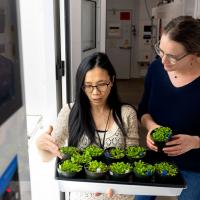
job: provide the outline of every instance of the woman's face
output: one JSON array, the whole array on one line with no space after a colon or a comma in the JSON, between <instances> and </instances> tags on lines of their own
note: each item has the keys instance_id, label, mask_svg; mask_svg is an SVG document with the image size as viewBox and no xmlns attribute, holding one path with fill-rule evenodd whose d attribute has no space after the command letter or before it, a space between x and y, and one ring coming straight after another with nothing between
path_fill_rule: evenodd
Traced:
<instances>
[{"instance_id":1,"label":"woman's face","mask_svg":"<svg viewBox=\"0 0 200 200\"><path fill-rule=\"evenodd\" d=\"M106 104L108 96L110 93L112 85L113 85L111 80L107 71L97 66L96 66L91 70L89 70L86 74L83 88L92 106L101 106Z\"/></svg>"},{"instance_id":2,"label":"woman's face","mask_svg":"<svg viewBox=\"0 0 200 200\"><path fill-rule=\"evenodd\" d=\"M159 47L160 49L161 54L160 56L162 60L162 62L166 71L172 71L180 69L184 67L184 66L188 66L188 65L191 60L191 54L188 54L182 44L171 40L167 34L163 34L161 38ZM170 58L171 60L173 62L170 62Z\"/></svg>"}]
</instances>

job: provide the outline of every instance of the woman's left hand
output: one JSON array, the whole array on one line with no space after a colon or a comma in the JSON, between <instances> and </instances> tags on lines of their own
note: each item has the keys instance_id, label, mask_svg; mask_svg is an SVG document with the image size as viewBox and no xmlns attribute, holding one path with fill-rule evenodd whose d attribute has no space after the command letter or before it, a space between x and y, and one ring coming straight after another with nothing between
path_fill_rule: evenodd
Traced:
<instances>
[{"instance_id":1,"label":"woman's left hand","mask_svg":"<svg viewBox=\"0 0 200 200\"><path fill-rule=\"evenodd\" d=\"M177 134L172 137L172 140L166 143L166 146L170 146L168 147L163 148L163 151L169 156L177 156L185 153L193 149L199 148L199 138L198 136L194 136L182 134Z\"/></svg>"}]
</instances>

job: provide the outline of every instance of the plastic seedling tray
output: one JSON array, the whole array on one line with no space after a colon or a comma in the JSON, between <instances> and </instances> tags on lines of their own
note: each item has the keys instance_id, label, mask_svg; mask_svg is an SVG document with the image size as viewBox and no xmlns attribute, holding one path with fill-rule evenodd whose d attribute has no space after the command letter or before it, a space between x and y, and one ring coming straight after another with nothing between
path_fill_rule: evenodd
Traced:
<instances>
[{"instance_id":1,"label":"plastic seedling tray","mask_svg":"<svg viewBox=\"0 0 200 200\"><path fill-rule=\"evenodd\" d=\"M96 192L105 193L108 188L112 188L113 192L116 194L139 195L146 195L169 196L179 196L183 189L186 188L186 184L180 173L174 178L168 179L164 181L153 176L150 180L145 181L143 180L139 180L132 174L128 179L122 180L113 180L108 173L104 179L95 180L87 178L84 172L81 173L77 176L73 178L67 178L62 176L58 174L57 169L57 165L60 161L58 157L56 160L55 175L56 180L58 181L59 189L62 192L90 192L94 193ZM150 163L154 163L158 161L167 161L167 157L160 153L156 153L151 151L147 151L147 154L144 160Z\"/></svg>"}]
</instances>

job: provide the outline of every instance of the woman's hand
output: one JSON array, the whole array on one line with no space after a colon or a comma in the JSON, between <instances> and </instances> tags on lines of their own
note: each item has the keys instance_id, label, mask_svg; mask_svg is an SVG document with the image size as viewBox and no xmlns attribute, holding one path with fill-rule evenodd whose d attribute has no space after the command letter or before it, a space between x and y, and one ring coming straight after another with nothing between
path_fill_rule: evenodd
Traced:
<instances>
[{"instance_id":1,"label":"woman's hand","mask_svg":"<svg viewBox=\"0 0 200 200\"><path fill-rule=\"evenodd\" d=\"M61 155L59 151L59 148L57 144L55 139L53 138L51 134L53 130L53 127L51 126L49 126L49 129L47 131L37 138L36 142L37 148L41 150L50 152L52 155L57 156L62 159Z\"/></svg>"},{"instance_id":2,"label":"woman's hand","mask_svg":"<svg viewBox=\"0 0 200 200\"><path fill-rule=\"evenodd\" d=\"M113 192L111 188L108 188L108 190L106 192L108 198L111 198L113 196ZM99 196L103 193L95 193L95 196Z\"/></svg>"},{"instance_id":3,"label":"woman's hand","mask_svg":"<svg viewBox=\"0 0 200 200\"><path fill-rule=\"evenodd\" d=\"M156 123L153 119L150 114L147 113L145 114L141 117L141 122L142 124L148 131L146 138L146 143L149 148L154 151L158 151L158 149L155 145L154 141L152 140L150 135L152 131L156 128L160 127L160 125Z\"/></svg>"},{"instance_id":4,"label":"woman's hand","mask_svg":"<svg viewBox=\"0 0 200 200\"><path fill-rule=\"evenodd\" d=\"M150 128L147 134L146 139L147 146L152 150L157 152L158 150L157 146L155 146L155 144L153 140L151 139L151 135L150 137L152 131L156 128L160 127L160 125L156 124Z\"/></svg>"},{"instance_id":5,"label":"woman's hand","mask_svg":"<svg viewBox=\"0 0 200 200\"><path fill-rule=\"evenodd\" d=\"M199 148L199 138L198 136L194 136L182 134L177 134L172 137L172 140L166 143L166 146L170 146L168 147L163 148L163 151L169 156L177 156L185 153L193 149Z\"/></svg>"}]
</instances>

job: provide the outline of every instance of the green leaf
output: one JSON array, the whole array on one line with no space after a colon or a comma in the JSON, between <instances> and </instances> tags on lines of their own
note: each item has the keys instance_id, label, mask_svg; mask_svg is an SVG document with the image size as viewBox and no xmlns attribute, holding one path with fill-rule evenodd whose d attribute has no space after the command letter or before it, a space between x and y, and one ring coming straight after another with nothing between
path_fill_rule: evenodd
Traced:
<instances>
[{"instance_id":1,"label":"green leaf","mask_svg":"<svg viewBox=\"0 0 200 200\"><path fill-rule=\"evenodd\" d=\"M104 163L100 161L99 162L96 160L89 162L87 166L88 170L92 172L99 173L103 173L107 171L107 165Z\"/></svg>"},{"instance_id":2,"label":"green leaf","mask_svg":"<svg viewBox=\"0 0 200 200\"><path fill-rule=\"evenodd\" d=\"M134 162L135 167L134 167L133 171L134 170L137 174L145 176L149 176L153 174L155 171L155 167L152 165L148 163L144 162L140 160L138 162Z\"/></svg>"},{"instance_id":3,"label":"green leaf","mask_svg":"<svg viewBox=\"0 0 200 200\"><path fill-rule=\"evenodd\" d=\"M61 171L66 172L80 172L82 170L82 166L76 163L74 163L69 160L67 160L63 161L60 165L59 163L59 166L58 166Z\"/></svg>"},{"instance_id":4,"label":"green leaf","mask_svg":"<svg viewBox=\"0 0 200 200\"><path fill-rule=\"evenodd\" d=\"M178 169L175 165L168 162L159 162L161 163L156 163L155 166L155 168L158 174L160 174L162 176L176 176L178 173Z\"/></svg>"},{"instance_id":5,"label":"green leaf","mask_svg":"<svg viewBox=\"0 0 200 200\"><path fill-rule=\"evenodd\" d=\"M167 127L159 127L155 129L152 131L152 132L151 136L153 140L159 142L163 142L167 141L171 138L172 134L172 132L171 128Z\"/></svg>"},{"instance_id":6,"label":"green leaf","mask_svg":"<svg viewBox=\"0 0 200 200\"><path fill-rule=\"evenodd\" d=\"M115 162L117 163L112 163L109 167L110 171L117 174L124 174L128 173L132 171L132 167L129 163L119 162Z\"/></svg>"}]
</instances>

